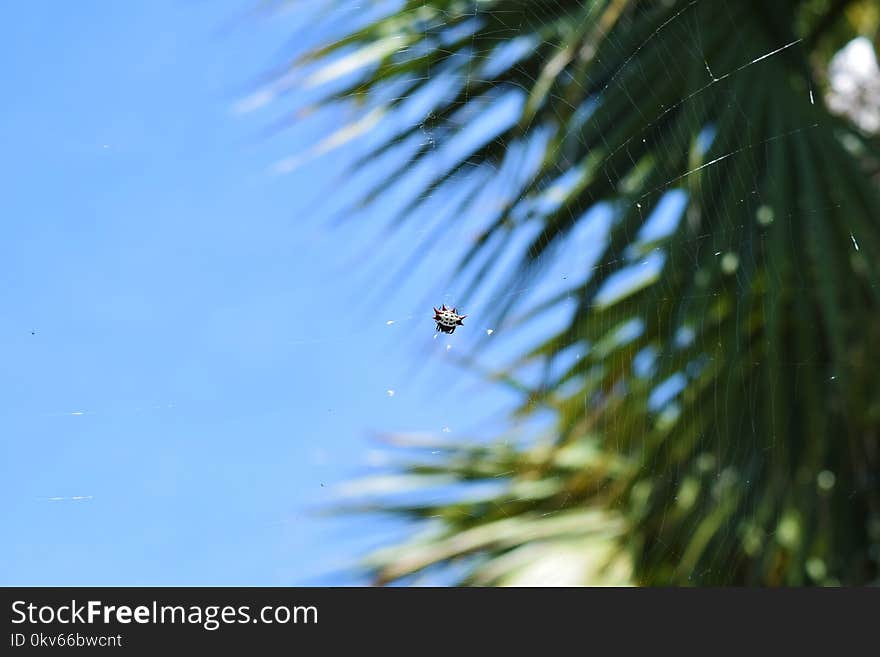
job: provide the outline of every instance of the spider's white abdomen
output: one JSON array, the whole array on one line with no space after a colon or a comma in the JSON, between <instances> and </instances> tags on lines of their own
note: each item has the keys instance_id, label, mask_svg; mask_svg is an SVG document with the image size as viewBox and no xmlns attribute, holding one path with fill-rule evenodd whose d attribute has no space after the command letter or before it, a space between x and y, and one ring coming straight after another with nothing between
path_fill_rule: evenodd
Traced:
<instances>
[{"instance_id":1,"label":"spider's white abdomen","mask_svg":"<svg viewBox=\"0 0 880 657\"><path fill-rule=\"evenodd\" d=\"M459 315L456 308L447 308L444 304L440 309L434 308L435 315L433 320L436 322L437 330L447 333L453 333L456 327L463 325L462 321L467 315Z\"/></svg>"}]
</instances>

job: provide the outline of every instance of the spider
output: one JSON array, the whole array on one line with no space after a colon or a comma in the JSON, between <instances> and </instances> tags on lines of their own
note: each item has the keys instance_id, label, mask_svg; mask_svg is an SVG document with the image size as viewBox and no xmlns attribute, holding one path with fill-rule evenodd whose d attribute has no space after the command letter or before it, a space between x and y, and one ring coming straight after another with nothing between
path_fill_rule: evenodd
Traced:
<instances>
[{"instance_id":1,"label":"spider","mask_svg":"<svg viewBox=\"0 0 880 657\"><path fill-rule=\"evenodd\" d=\"M433 308L435 314L434 319L436 323L436 329L444 333L452 334L458 326L464 325L462 321L468 315L459 315L456 308L448 308L443 304L440 310Z\"/></svg>"}]
</instances>

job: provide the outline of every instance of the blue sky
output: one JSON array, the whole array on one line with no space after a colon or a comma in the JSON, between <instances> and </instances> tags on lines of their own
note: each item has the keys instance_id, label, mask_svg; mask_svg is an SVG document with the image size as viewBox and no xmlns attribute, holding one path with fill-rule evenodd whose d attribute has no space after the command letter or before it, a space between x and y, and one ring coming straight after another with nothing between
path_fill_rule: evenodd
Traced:
<instances>
[{"instance_id":1,"label":"blue sky","mask_svg":"<svg viewBox=\"0 0 880 657\"><path fill-rule=\"evenodd\" d=\"M418 305L439 285L428 266L399 282L382 280L411 250L415 234L406 232L376 256L365 249L377 236L369 213L336 230L315 202L317 192L350 193L332 187L340 159L328 156L283 177L270 174L272 163L303 148L303 133L295 128L266 139L271 112L240 116L231 110L269 66L281 62L293 20L241 18L248 2L18 2L8 10L0 46L5 61L2 117L3 239L0 245L2 376L0 380L0 492L5 510L0 528L0 585L270 585L359 583L349 567L367 546L393 539L398 528L378 519L325 520L312 512L332 500L334 485L364 471L376 448L369 436L381 431L488 432L509 396L454 367L444 344L432 340L431 310ZM338 118L328 113L302 129L332 126Z\"/></svg>"}]
</instances>

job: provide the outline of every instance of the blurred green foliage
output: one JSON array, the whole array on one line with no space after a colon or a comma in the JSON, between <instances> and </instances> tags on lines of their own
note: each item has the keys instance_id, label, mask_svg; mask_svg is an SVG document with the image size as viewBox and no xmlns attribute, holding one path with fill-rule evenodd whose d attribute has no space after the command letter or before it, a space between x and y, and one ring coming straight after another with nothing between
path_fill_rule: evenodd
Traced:
<instances>
[{"instance_id":1,"label":"blurred green foliage","mask_svg":"<svg viewBox=\"0 0 880 657\"><path fill-rule=\"evenodd\" d=\"M525 391L516 420L550 408L556 419L552 431L529 442L440 441L403 453L388 476L391 489L478 482L494 484L479 495L465 488L449 501L426 503L386 501L361 507L410 518L419 529L410 541L375 552L366 561L377 582L388 583L439 566L461 563L463 584L819 585L877 583L880 558L880 140L823 106L830 57L860 34L878 44L879 4L868 1L412 0L398 3L338 40L319 46L295 63L319 83L355 72L355 80L327 93L324 104L371 101L371 117L391 123L406 102L442 74L452 82L420 123L400 124L394 134L354 164L363 168L384 154L401 153L363 202L378 200L388 183L433 153L432 143L405 150L408 141L428 129L439 143L452 139L506 92L524 94L519 118L437 174L399 218L417 216L422 202L470 179L495 175L530 146L540 155L499 205L461 264L461 281L478 290L484 273L522 228L540 226L506 285L523 286L540 279L543 264L597 203L609 203L615 216L596 266L555 298L515 315L515 295L494 317L510 326L537 321L573 297L578 302L568 324L495 375ZM664 194L674 188L688 194L683 218L672 232L646 243L638 234ZM665 256L660 275L610 299L599 295L608 281L654 249ZM652 391L675 375L685 382L680 392L658 406L650 402ZM537 363L547 372L540 387L521 383L518 372ZM499 49L515 40L525 46L517 59L500 64ZM558 368L559 353L579 344L585 356ZM460 204L463 212L476 198L468 194Z\"/></svg>"}]
</instances>

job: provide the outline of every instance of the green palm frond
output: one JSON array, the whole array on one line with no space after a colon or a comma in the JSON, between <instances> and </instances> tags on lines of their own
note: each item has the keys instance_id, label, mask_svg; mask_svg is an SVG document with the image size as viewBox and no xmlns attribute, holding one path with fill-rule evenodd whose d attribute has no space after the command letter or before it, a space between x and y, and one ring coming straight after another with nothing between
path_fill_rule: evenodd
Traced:
<instances>
[{"instance_id":1,"label":"green palm frond","mask_svg":"<svg viewBox=\"0 0 880 657\"><path fill-rule=\"evenodd\" d=\"M530 583L543 572L565 573L565 583L716 584L863 583L877 579L880 556L880 212L877 182L878 141L822 106L823 68L832 54L859 29L876 39L878 17L871 2L790 1L768 2L589 0L410 0L341 39L311 51L297 63L313 82L339 82L322 104L369 100L371 120L393 124L405 103L442 77L451 87L432 96L433 107L420 124L404 124L353 164L357 169L386 154L400 152L399 160L361 202L378 200L389 181L435 155L432 145L415 143L427 129L437 142L451 141L507 94L519 100L517 116L430 179L395 222L417 216L425 200L467 180L518 163L528 171L495 209L461 263L462 283L479 290L482 274L517 231L538 227L505 287L540 281L542 266L597 204L607 204L614 216L596 264L561 294L530 308L518 308L515 294L499 307L496 321L537 322L576 299L570 322L497 375L516 382L520 369L540 364L549 373L540 388L528 391L520 414L550 407L558 418L552 438L525 447L445 446L442 458L400 465L402 474L463 482L502 482L504 488L486 497L433 504L387 504L381 509L429 524L426 534L372 556L369 565L381 583L463 559L468 565L465 584ZM687 205L675 228L659 238L641 239L640 232L670 190L686 194ZM609 294L609 281L632 272L651 254L663 256L659 274L624 292ZM584 356L572 364L559 360L563 348L582 344ZM657 402L658 387L666 381L676 392ZM540 154L524 163L527 147Z\"/></svg>"}]
</instances>

